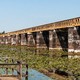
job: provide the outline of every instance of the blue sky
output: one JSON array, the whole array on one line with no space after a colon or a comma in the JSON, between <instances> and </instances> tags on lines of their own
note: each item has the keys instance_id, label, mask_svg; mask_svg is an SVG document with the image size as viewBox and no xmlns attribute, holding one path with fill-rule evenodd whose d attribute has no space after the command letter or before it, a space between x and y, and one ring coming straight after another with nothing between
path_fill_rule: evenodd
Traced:
<instances>
[{"instance_id":1,"label":"blue sky","mask_svg":"<svg viewBox=\"0 0 80 80\"><path fill-rule=\"evenodd\" d=\"M76 17L80 17L80 0L0 0L0 32L4 31L9 32L22 29L35 26L44 24L53 22L67 19Z\"/></svg>"}]
</instances>

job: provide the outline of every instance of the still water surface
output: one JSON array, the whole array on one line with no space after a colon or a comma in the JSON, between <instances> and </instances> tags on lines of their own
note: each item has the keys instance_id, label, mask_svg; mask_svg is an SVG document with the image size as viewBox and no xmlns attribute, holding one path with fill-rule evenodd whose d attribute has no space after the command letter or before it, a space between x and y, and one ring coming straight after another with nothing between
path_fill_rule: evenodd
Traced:
<instances>
[{"instance_id":1,"label":"still water surface","mask_svg":"<svg viewBox=\"0 0 80 80\"><path fill-rule=\"evenodd\" d=\"M56 79L52 79L49 77L33 69L28 69L28 80L54 80ZM5 74L5 69L0 69L0 74ZM15 76L17 73L15 70L14 72ZM25 80L24 76L22 80ZM25 69L22 70L25 72ZM11 73L11 71L8 72Z\"/></svg>"}]
</instances>

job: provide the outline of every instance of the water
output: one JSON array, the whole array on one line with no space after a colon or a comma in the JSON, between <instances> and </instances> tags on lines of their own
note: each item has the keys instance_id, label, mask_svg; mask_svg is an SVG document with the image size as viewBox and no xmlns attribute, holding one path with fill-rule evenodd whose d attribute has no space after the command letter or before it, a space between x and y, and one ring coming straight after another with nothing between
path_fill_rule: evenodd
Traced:
<instances>
[{"instance_id":1,"label":"water","mask_svg":"<svg viewBox=\"0 0 80 80\"><path fill-rule=\"evenodd\" d=\"M55 80L53 79L52 79L41 73L35 70L31 69L28 70L29 73L28 77L29 75L28 80Z\"/></svg>"},{"instance_id":2,"label":"water","mask_svg":"<svg viewBox=\"0 0 80 80\"><path fill-rule=\"evenodd\" d=\"M49 77L33 69L28 69L28 80L54 80L56 79L52 79ZM0 69L0 74L5 74L5 70L4 69ZM15 76L17 73L15 70L14 72ZM22 79L23 80L25 80L24 76ZM23 70L25 74L25 69L23 69ZM11 71L8 72L11 73Z\"/></svg>"}]
</instances>

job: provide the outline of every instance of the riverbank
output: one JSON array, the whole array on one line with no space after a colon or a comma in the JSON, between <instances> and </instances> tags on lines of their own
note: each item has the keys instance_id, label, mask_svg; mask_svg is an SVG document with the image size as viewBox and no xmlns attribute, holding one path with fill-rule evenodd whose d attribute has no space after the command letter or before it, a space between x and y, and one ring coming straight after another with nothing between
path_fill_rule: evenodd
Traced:
<instances>
[{"instance_id":1,"label":"riverbank","mask_svg":"<svg viewBox=\"0 0 80 80\"><path fill-rule=\"evenodd\" d=\"M43 73L48 76L55 79L56 80L71 80L69 79L65 76L65 77L58 74L52 72L52 73L47 70L42 70L39 72Z\"/></svg>"}]
</instances>

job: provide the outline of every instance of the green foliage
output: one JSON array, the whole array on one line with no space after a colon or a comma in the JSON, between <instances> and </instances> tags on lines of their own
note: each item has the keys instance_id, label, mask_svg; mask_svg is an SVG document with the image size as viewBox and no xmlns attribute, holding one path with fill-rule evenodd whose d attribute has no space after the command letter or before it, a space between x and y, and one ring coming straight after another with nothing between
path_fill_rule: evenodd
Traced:
<instances>
[{"instance_id":1,"label":"green foliage","mask_svg":"<svg viewBox=\"0 0 80 80\"><path fill-rule=\"evenodd\" d=\"M68 57L60 57L63 55L67 55L67 52L60 51L56 50L52 51L45 50L45 49L41 51L40 50L38 51L37 52L35 48L28 48L25 46L14 46L4 45L0 45L0 56L2 57L6 57L6 56L10 58L11 59L11 58L15 60L15 61L20 60L21 60L26 63L28 63L29 67L32 68L39 70L46 69L49 71L54 71L52 70L56 69L67 72L68 73L69 73L76 78L80 78L80 58L72 58L68 59ZM0 63L2 61L3 63L3 60L0 59ZM12 61L10 60L9 60L10 63Z\"/></svg>"},{"instance_id":2,"label":"green foliage","mask_svg":"<svg viewBox=\"0 0 80 80\"><path fill-rule=\"evenodd\" d=\"M4 31L0 33L1 34L5 34L5 31Z\"/></svg>"}]
</instances>

